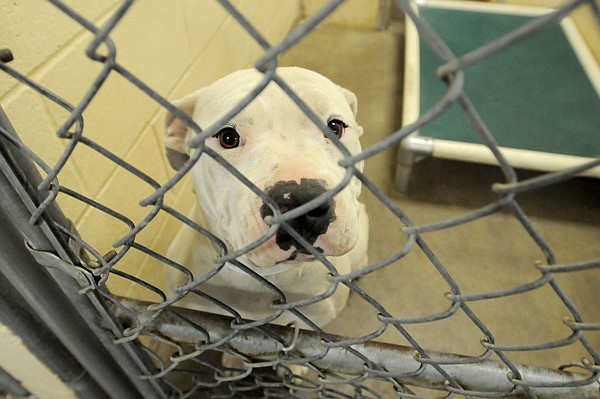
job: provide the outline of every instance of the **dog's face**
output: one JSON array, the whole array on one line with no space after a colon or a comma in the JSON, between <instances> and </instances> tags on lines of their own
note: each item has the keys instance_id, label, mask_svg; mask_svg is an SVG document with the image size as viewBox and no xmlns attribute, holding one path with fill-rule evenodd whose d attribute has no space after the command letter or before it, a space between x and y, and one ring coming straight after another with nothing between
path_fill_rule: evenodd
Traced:
<instances>
[{"instance_id":1,"label":"dog's face","mask_svg":"<svg viewBox=\"0 0 600 399\"><path fill-rule=\"evenodd\" d=\"M337 164L342 158L341 152L275 83L270 83L264 91L215 135L206 141L206 146L217 152L276 203L281 213L289 211L338 186L348 172ZM264 219L274 214L273 209L217 162L203 154L192 169L196 192L208 229L224 241L231 250L238 250L260 239L270 230ZM353 155L361 151L359 138L363 129L356 123L356 96L317 73L299 68L279 68L277 72ZM351 250L357 242L360 184L355 177L336 197L287 223L325 256L340 256ZM206 128L221 118L254 88L263 77L256 70L242 70L229 75L173 104L188 114L202 128ZM263 244L240 258L247 265L254 268L271 268L277 265L308 261L313 258L309 251L280 227L276 234ZM195 133L172 114L167 114L165 144L174 168L194 151L185 144ZM362 163L356 166L362 171Z\"/></svg>"}]
</instances>

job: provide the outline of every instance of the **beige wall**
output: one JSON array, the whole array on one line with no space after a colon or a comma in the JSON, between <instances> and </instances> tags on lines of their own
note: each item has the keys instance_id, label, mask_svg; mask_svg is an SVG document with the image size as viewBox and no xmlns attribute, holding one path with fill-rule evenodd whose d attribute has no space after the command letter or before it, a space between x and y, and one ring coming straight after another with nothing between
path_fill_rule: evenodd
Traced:
<instances>
[{"instance_id":1,"label":"beige wall","mask_svg":"<svg viewBox=\"0 0 600 399\"><path fill-rule=\"evenodd\" d=\"M380 22L380 8L381 0L349 0L344 3L337 9L333 13L325 22L326 24L363 29L378 29ZM328 0L302 0L302 4L304 17L310 17L328 2ZM390 0L386 0L388 7L391 3Z\"/></svg>"},{"instance_id":2,"label":"beige wall","mask_svg":"<svg viewBox=\"0 0 600 399\"><path fill-rule=\"evenodd\" d=\"M117 61L168 100L175 100L234 70L251 67L264 51L217 2L212 0L144 0L135 2L111 36L117 47ZM47 2L40 0L20 0L16 2L0 2L2 44L13 51L15 59L10 65L56 93L73 105L79 102L101 70L101 65L88 59L83 52L93 36ZM164 110L117 73L112 73L84 114L85 122L84 134L163 184L174 174L165 158L162 143ZM80 145L59 176L60 183L122 213L137 224L152 209L140 207L137 203L155 190L93 151ZM66 111L0 72L0 101L23 141L53 166L64 150L67 143L53 134L69 115ZM272 44L280 41L300 17L300 0L233 0L234 4ZM124 224L61 194L59 201L64 211L74 222L85 240L104 253L112 249L111 244L129 230ZM164 254L178 224L161 213L136 239ZM122 2L115 0L71 0L70 5L98 26L107 20ZM126 271L159 285L162 276L148 259L132 249L121 264ZM0 366L20 377L20 370L1 360L19 357L32 367L35 363L28 351L0 324L0 352L5 349L22 355L0 356ZM35 379L23 383L41 398L70 397L67 392L51 394L65 389L63 385ZM192 203L191 187L187 181L167 196L167 202L184 212ZM110 288L121 295L133 295L126 280L111 279ZM156 295L141 295L150 300L159 300Z\"/></svg>"},{"instance_id":3,"label":"beige wall","mask_svg":"<svg viewBox=\"0 0 600 399\"><path fill-rule=\"evenodd\" d=\"M251 67L262 52L261 48L217 2L210 0L144 0L135 3L111 36L117 46L117 61L164 97L174 100L236 69ZM3 2L0 11L4 16L0 34L16 56L11 66L26 74L58 94L72 104L77 104L101 70L101 66L83 55L92 35L46 2L35 0ZM85 126L84 134L163 184L174 174L166 161L162 145L164 110L120 75L112 73L84 114ZM137 203L153 192L153 188L84 146L79 146L59 176L61 184L78 191L122 213L136 223L145 217L152 209L139 207ZM46 162L53 165L64 150L66 143L52 135L68 115L66 111L0 73L0 101L24 142L43 155ZM258 0L236 0L235 4L269 41L277 42L287 33L301 15L298 1ZM65 212L74 222L84 238L101 251L109 251L114 241L129 230L126 225L65 196L61 196L60 202ZM157 237L172 237L171 227L176 224L160 215L138 236L138 241L164 252L168 241ZM78 11L99 26L113 14L121 2L116 0L101 2L89 0L70 2ZM167 198L170 205L184 210L190 206L191 188L177 187ZM147 264L139 252L130 251L124 264L129 264L128 271L136 275Z\"/></svg>"}]
</instances>

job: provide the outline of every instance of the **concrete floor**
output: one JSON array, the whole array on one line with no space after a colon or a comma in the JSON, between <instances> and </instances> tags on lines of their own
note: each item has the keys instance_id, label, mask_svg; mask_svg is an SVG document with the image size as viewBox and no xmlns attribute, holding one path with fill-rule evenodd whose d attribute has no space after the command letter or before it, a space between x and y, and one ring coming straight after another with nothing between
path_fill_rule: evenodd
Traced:
<instances>
[{"instance_id":1,"label":"concrete floor","mask_svg":"<svg viewBox=\"0 0 600 399\"><path fill-rule=\"evenodd\" d=\"M357 31L331 27L322 28L304 39L284 56L281 65L297 65L318 71L357 94L359 104L358 120L364 126L363 147L367 148L400 126L402 79L402 28L399 24L385 32ZM513 287L539 279L540 275L534 267L535 261L544 261L544 256L514 216L508 212L500 212L479 221L422 236L465 295ZM497 199L490 189L492 183L502 181L502 175L496 167L429 159L416 165L409 193L401 195L394 191L392 184L396 149L390 149L366 161L365 172L417 225L449 219L472 211ZM559 262L566 263L600 258L600 181L581 178L556 186L518 196L519 203L551 246ZM572 332L561 321L570 314L552 289L547 285L535 291L506 298L468 303L469 307L491 331L499 344L514 345L549 342L565 338ZM414 249L407 257L358 281L359 286L398 318L435 314L449 308L449 301L443 296L450 288L420 249ZM428 349L475 356L483 352L480 340L484 336L460 310L451 318L427 324L406 325L407 329L420 345ZM396 253L407 240L400 230L402 225L370 192L362 194L370 216L370 261L375 262ZM587 322L600 322L600 274L598 269L555 277L561 286L579 308ZM357 295L352 295L348 305L339 318L327 327L330 332L346 336L359 337L376 330L380 326L375 309ZM545 351L507 352L507 356L514 362L555 368L564 363L575 362L589 356L579 342L565 347ZM407 341L390 326L377 340L406 345ZM595 348L600 351L600 332L590 332L585 334ZM518 171L521 178L535 176L533 172Z\"/></svg>"}]
</instances>

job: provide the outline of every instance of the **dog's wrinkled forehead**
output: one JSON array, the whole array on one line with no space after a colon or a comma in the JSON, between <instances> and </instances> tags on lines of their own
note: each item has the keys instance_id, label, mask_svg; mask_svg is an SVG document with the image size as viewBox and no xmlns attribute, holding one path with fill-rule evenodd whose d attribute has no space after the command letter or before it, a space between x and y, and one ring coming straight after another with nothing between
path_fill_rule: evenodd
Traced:
<instances>
[{"instance_id":1,"label":"dog's wrinkled forehead","mask_svg":"<svg viewBox=\"0 0 600 399\"><path fill-rule=\"evenodd\" d=\"M331 114L335 114L347 118L349 122L354 119L354 110L351 103L345 96L344 90L320 74L300 68L286 68L278 70L278 74L293 91L320 117ZM262 74L255 70L244 70L235 72L203 89L198 97L193 118L202 126L209 126L221 118L244 99L259 85L263 78ZM274 82L270 82L267 86L241 113L260 113L296 115L300 117L307 118L288 95Z\"/></svg>"},{"instance_id":2,"label":"dog's wrinkled forehead","mask_svg":"<svg viewBox=\"0 0 600 399\"><path fill-rule=\"evenodd\" d=\"M264 89L257 94L257 90L264 78L263 74L252 68L235 72L174 102L174 106L193 120L202 130L211 127L218 129L229 127L247 129L255 126L254 132L266 127L266 132L276 128L285 131L315 127L314 120L308 117L279 85L274 81L269 82ZM355 150L359 148L358 138L362 133L362 128L356 123L357 103L356 96L350 91L335 84L325 77L315 72L297 67L277 68L277 75L312 112L321 123L328 123L334 119L349 127L354 134L348 136L354 143ZM165 134L164 141L169 161L172 167L177 170L189 159L190 150L187 143L194 131L186 123L173 113L167 112L165 116ZM241 103L247 104L240 109ZM217 121L221 126L216 125Z\"/></svg>"}]
</instances>

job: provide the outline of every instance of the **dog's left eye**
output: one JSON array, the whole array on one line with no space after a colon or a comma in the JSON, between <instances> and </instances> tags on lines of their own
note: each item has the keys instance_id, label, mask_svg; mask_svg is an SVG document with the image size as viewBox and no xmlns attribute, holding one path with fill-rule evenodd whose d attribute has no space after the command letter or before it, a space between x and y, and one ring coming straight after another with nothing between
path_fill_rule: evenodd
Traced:
<instances>
[{"instance_id":1,"label":"dog's left eye","mask_svg":"<svg viewBox=\"0 0 600 399\"><path fill-rule=\"evenodd\" d=\"M343 134L344 130L347 126L345 123L337 119L332 119L332 120L328 122L328 128L339 138L341 138Z\"/></svg>"},{"instance_id":2,"label":"dog's left eye","mask_svg":"<svg viewBox=\"0 0 600 399\"><path fill-rule=\"evenodd\" d=\"M238 147L241 143L241 139L239 134L234 128L230 127L226 127L219 131L214 137L218 139L221 146L226 149L230 149Z\"/></svg>"}]
</instances>

